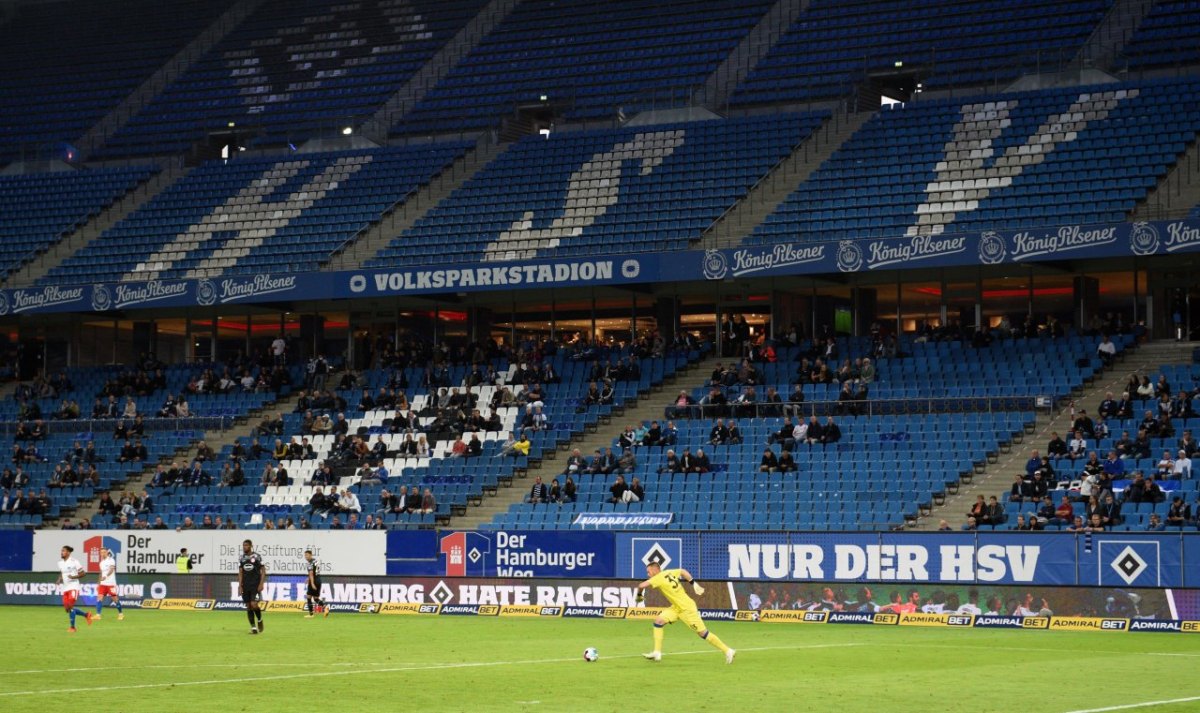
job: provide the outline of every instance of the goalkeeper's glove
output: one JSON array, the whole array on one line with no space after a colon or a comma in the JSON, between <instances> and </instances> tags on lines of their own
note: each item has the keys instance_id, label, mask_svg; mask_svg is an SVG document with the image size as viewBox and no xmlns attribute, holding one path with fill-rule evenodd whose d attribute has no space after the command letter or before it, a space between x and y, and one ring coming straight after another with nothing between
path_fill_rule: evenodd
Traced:
<instances>
[{"instance_id":1,"label":"goalkeeper's glove","mask_svg":"<svg viewBox=\"0 0 1200 713\"><path fill-rule=\"evenodd\" d=\"M704 594L705 590L699 583L693 580L692 584L695 594L700 595Z\"/></svg>"},{"instance_id":2,"label":"goalkeeper's glove","mask_svg":"<svg viewBox=\"0 0 1200 713\"><path fill-rule=\"evenodd\" d=\"M639 589L636 594L635 603L641 605L644 601L644 590Z\"/></svg>"}]
</instances>

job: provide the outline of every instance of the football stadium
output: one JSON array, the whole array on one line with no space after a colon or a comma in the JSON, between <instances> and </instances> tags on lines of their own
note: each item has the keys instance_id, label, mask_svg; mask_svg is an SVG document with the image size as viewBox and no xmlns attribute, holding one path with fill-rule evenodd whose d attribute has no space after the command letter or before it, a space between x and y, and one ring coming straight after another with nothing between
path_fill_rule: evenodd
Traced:
<instances>
[{"instance_id":1,"label":"football stadium","mask_svg":"<svg viewBox=\"0 0 1200 713\"><path fill-rule=\"evenodd\" d=\"M885 712L1200 710L1200 462L1200 230L1200 3L1181 0L0 0L0 291L0 648L0 710L248 710L613 711L635 709Z\"/></svg>"}]
</instances>

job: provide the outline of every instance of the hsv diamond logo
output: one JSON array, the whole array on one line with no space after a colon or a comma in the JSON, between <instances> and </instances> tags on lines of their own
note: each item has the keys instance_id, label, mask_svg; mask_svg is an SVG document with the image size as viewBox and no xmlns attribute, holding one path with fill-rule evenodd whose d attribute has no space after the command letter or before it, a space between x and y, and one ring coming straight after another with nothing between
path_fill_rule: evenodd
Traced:
<instances>
[{"instance_id":1,"label":"hsv diamond logo","mask_svg":"<svg viewBox=\"0 0 1200 713\"><path fill-rule=\"evenodd\" d=\"M452 589L440 580L437 585L429 592L428 597L430 601L442 605L450 603L454 597Z\"/></svg>"},{"instance_id":2,"label":"hsv diamond logo","mask_svg":"<svg viewBox=\"0 0 1200 713\"><path fill-rule=\"evenodd\" d=\"M656 563L664 569L681 566L682 560L682 540L678 538L632 538L630 542L631 551L629 576L633 578L643 577L645 573L644 567L652 563Z\"/></svg>"},{"instance_id":3,"label":"hsv diamond logo","mask_svg":"<svg viewBox=\"0 0 1200 713\"><path fill-rule=\"evenodd\" d=\"M101 549L107 548L113 552L115 557L121 553L121 543L118 538L96 535L84 541L83 546L85 560L84 564L87 572L99 572L99 565L102 559Z\"/></svg>"},{"instance_id":4,"label":"hsv diamond logo","mask_svg":"<svg viewBox=\"0 0 1200 713\"><path fill-rule=\"evenodd\" d=\"M474 532L456 532L441 538L440 552L445 558L445 575L451 577L485 576L487 567L486 557L491 551L491 542L488 537Z\"/></svg>"},{"instance_id":5,"label":"hsv diamond logo","mask_svg":"<svg viewBox=\"0 0 1200 713\"><path fill-rule=\"evenodd\" d=\"M1127 546L1111 561L1110 566L1127 585L1131 585L1147 568L1148 564L1131 546Z\"/></svg>"}]
</instances>

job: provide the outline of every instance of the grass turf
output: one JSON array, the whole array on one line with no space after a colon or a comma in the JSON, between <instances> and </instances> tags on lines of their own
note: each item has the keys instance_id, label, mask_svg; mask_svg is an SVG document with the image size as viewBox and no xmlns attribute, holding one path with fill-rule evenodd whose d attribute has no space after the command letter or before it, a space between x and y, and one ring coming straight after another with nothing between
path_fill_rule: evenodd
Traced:
<instances>
[{"instance_id":1,"label":"grass turf","mask_svg":"<svg viewBox=\"0 0 1200 713\"><path fill-rule=\"evenodd\" d=\"M967 710L1065 712L1200 696L1195 670L1200 657L1194 637L1177 634L1082 633L715 622L713 629L740 652L733 666L681 625L668 627L662 662L646 662L639 654L651 647L650 623L629 621L337 615L309 620L294 612L265 614L266 634L250 637L243 612L129 612L122 622L107 608L104 620L68 635L65 613L48 607L0 608L0 650L7 653L0 674L0 711L93 709L131 711L263 711L334 708L442 711L608 711L675 708L704 711L958 712ZM1144 710L1200 711L1200 698ZM600 649L599 662L584 663L581 652L589 645Z\"/></svg>"}]
</instances>

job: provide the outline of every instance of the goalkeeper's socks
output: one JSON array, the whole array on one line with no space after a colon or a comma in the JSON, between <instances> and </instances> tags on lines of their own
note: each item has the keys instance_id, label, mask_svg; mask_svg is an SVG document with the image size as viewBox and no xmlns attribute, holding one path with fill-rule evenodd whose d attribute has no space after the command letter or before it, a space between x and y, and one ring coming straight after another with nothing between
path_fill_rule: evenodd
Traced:
<instances>
[{"instance_id":1,"label":"goalkeeper's socks","mask_svg":"<svg viewBox=\"0 0 1200 713\"><path fill-rule=\"evenodd\" d=\"M653 629L653 636L654 646L653 651L657 653L661 652L664 638L664 629L656 624Z\"/></svg>"},{"instance_id":2,"label":"goalkeeper's socks","mask_svg":"<svg viewBox=\"0 0 1200 713\"><path fill-rule=\"evenodd\" d=\"M711 632L709 632L705 639L709 644L722 651L727 653L730 649L718 636Z\"/></svg>"}]
</instances>

